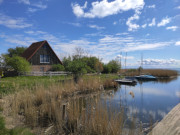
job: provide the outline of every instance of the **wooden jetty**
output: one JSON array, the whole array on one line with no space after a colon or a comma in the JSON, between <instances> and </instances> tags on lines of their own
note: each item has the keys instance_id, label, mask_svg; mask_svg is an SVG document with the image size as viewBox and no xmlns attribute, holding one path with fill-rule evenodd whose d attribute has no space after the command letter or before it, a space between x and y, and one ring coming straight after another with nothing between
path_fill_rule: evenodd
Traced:
<instances>
[{"instance_id":1,"label":"wooden jetty","mask_svg":"<svg viewBox=\"0 0 180 135\"><path fill-rule=\"evenodd\" d=\"M180 103L172 109L163 119L162 121L161 121L154 127L150 133L147 134L150 135L180 135Z\"/></svg>"}]
</instances>

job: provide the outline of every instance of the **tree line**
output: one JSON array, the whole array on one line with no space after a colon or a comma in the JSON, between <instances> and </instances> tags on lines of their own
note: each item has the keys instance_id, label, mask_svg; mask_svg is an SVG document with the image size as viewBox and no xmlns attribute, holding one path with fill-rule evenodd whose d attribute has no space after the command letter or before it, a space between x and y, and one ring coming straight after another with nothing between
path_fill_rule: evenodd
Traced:
<instances>
[{"instance_id":1,"label":"tree line","mask_svg":"<svg viewBox=\"0 0 180 135\"><path fill-rule=\"evenodd\" d=\"M52 67L51 71L68 71L74 73L72 74L77 74L96 73L116 73L119 71L120 67L120 65L118 61L116 60L112 60L106 64L104 63L98 58L94 56L91 56L85 55L85 51L81 48L76 48L75 50L75 54L72 54L74 55L68 57L64 57L62 60L63 65L60 64L52 65ZM23 52L28 48L24 47L17 47L15 48L9 48L7 53L5 54L1 54L0 61L1 66L5 67L9 67L10 69L15 71L18 72L25 72L30 71L31 64L22 57L21 56Z\"/></svg>"}]
</instances>

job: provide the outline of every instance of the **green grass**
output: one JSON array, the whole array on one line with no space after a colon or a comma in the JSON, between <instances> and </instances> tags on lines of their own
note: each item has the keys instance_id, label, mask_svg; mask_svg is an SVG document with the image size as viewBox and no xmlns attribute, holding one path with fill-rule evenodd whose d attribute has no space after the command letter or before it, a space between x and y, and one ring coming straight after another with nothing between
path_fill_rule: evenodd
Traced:
<instances>
[{"instance_id":1,"label":"green grass","mask_svg":"<svg viewBox=\"0 0 180 135\"><path fill-rule=\"evenodd\" d=\"M53 83L54 84L58 84L60 81L65 80L73 79L73 77L71 76L52 76L51 78L48 76L18 76L16 77L11 77L1 78L0 83L0 96L2 95L6 95L12 93L17 92L24 89L33 89L37 86L42 85L46 87ZM116 79L118 78L117 74L103 74L99 75L84 75L83 78L84 79L98 78L102 80L112 79Z\"/></svg>"},{"instance_id":2,"label":"green grass","mask_svg":"<svg viewBox=\"0 0 180 135\"><path fill-rule=\"evenodd\" d=\"M24 128L18 128L10 129L10 130L5 128L5 124L4 119L1 115L0 118L0 135L35 135L33 134L28 130L30 129Z\"/></svg>"},{"instance_id":3,"label":"green grass","mask_svg":"<svg viewBox=\"0 0 180 135\"><path fill-rule=\"evenodd\" d=\"M28 89L32 89L38 85L42 85L47 86L52 83L57 83L62 80L65 80L73 78L70 76L64 77L66 76L54 76L50 78L51 77L45 76L18 76L16 77L11 77L1 78L0 83L0 95L8 94L16 92L20 90L28 88Z\"/></svg>"}]
</instances>

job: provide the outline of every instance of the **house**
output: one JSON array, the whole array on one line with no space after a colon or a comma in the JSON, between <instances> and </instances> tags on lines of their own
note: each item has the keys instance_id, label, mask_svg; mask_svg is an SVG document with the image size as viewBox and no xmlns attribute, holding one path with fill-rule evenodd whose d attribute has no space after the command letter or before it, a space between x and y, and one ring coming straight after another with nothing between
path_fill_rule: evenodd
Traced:
<instances>
[{"instance_id":1,"label":"house","mask_svg":"<svg viewBox=\"0 0 180 135\"><path fill-rule=\"evenodd\" d=\"M62 63L58 57L49 44L46 40L44 41L36 42L31 44L29 47L29 48L26 49L22 55L22 57L24 57L32 66L32 71L38 71L45 72L50 70L53 64L62 64Z\"/></svg>"}]
</instances>

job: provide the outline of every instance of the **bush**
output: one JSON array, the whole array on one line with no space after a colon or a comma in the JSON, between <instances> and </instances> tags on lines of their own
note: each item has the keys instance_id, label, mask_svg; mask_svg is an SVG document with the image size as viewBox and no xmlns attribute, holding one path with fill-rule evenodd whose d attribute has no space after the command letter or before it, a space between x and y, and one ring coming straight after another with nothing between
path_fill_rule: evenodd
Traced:
<instances>
[{"instance_id":1,"label":"bush","mask_svg":"<svg viewBox=\"0 0 180 135\"><path fill-rule=\"evenodd\" d=\"M27 60L23 58L18 56L14 56L16 57L9 58L7 62L7 65L12 67L14 70L14 71L19 72L25 72L30 71L30 65L28 61L25 61Z\"/></svg>"},{"instance_id":2,"label":"bush","mask_svg":"<svg viewBox=\"0 0 180 135\"><path fill-rule=\"evenodd\" d=\"M113 60L112 60L108 63L109 67L110 65L112 70L110 71L113 73L117 73L119 71L120 67L119 63L117 62L119 61Z\"/></svg>"},{"instance_id":3,"label":"bush","mask_svg":"<svg viewBox=\"0 0 180 135\"><path fill-rule=\"evenodd\" d=\"M112 67L110 65L106 64L104 65L103 66L103 73L111 73L112 69Z\"/></svg>"},{"instance_id":4,"label":"bush","mask_svg":"<svg viewBox=\"0 0 180 135\"><path fill-rule=\"evenodd\" d=\"M59 64L54 64L53 66L52 64L52 69L50 70L55 71L64 71L65 69L63 65Z\"/></svg>"}]
</instances>

